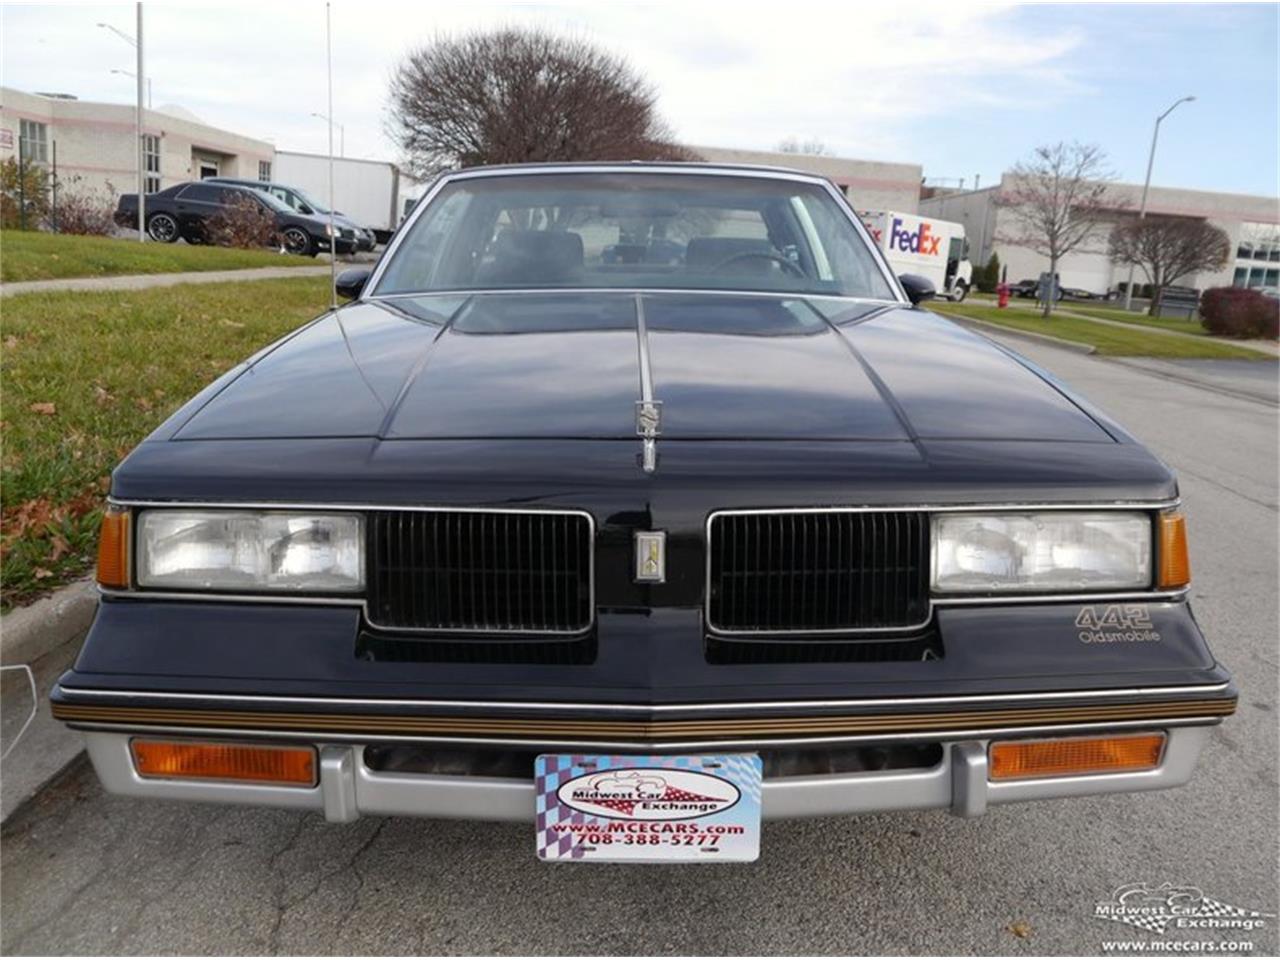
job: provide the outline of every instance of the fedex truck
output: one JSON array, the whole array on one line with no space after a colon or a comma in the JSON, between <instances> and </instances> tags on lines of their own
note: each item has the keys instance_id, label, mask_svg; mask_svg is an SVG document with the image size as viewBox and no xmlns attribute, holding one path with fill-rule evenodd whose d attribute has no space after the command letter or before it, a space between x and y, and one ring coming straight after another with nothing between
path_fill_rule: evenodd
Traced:
<instances>
[{"instance_id":1,"label":"fedex truck","mask_svg":"<svg viewBox=\"0 0 1280 960\"><path fill-rule=\"evenodd\" d=\"M972 266L968 259L968 247L963 224L892 211L858 211L858 215L886 257L895 275L910 273L923 276L932 281L940 297L959 302L964 299L972 284Z\"/></svg>"}]
</instances>

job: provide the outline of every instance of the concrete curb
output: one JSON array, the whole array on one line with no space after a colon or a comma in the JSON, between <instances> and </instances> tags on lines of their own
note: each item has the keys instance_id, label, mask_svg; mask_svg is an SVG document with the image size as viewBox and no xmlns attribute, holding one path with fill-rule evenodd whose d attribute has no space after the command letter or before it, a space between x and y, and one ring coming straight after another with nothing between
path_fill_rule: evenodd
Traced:
<instances>
[{"instance_id":1,"label":"concrete curb","mask_svg":"<svg viewBox=\"0 0 1280 960\"><path fill-rule=\"evenodd\" d=\"M0 662L7 666L26 665L31 669L36 688L35 716L18 741L14 740L32 708L27 680L17 671L4 671L4 694L0 704L0 727L4 730L5 748L13 751L5 760L0 785L0 822L8 822L83 755L82 736L52 718L48 693L63 671L71 666L79 652L80 642L92 622L98 600L96 586L90 578L76 582L24 608L16 609L0 618Z\"/></svg>"},{"instance_id":2,"label":"concrete curb","mask_svg":"<svg viewBox=\"0 0 1280 960\"><path fill-rule=\"evenodd\" d=\"M981 329L1006 336L1026 339L1088 355L1095 355L1098 349L1091 345L1066 340L1037 332L1020 330L981 320L948 313L931 307L938 314L963 325L971 325Z\"/></svg>"},{"instance_id":3,"label":"concrete curb","mask_svg":"<svg viewBox=\"0 0 1280 960\"><path fill-rule=\"evenodd\" d=\"M14 610L0 618L0 663L10 665L34 662L53 650L87 631L93 617L98 599L97 589L91 578L85 578L31 604Z\"/></svg>"}]
</instances>

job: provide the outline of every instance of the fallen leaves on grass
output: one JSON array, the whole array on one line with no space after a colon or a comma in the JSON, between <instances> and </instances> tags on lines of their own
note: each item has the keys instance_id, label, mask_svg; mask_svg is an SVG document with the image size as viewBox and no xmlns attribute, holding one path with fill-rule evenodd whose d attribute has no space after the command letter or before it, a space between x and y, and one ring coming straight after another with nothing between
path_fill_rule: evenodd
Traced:
<instances>
[{"instance_id":1,"label":"fallen leaves on grass","mask_svg":"<svg viewBox=\"0 0 1280 960\"><path fill-rule=\"evenodd\" d=\"M51 402L39 402L30 404L29 409L32 412L43 415L50 416L56 415L56 404Z\"/></svg>"}]
</instances>

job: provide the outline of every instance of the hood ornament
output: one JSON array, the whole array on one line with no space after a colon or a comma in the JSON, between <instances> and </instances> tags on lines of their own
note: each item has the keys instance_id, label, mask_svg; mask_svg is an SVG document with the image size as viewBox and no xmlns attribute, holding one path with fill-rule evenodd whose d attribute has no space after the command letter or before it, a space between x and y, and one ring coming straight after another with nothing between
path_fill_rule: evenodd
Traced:
<instances>
[{"instance_id":1,"label":"hood ornament","mask_svg":"<svg viewBox=\"0 0 1280 960\"><path fill-rule=\"evenodd\" d=\"M635 303L641 399L636 402L636 432L643 440L641 463L644 473L653 474L657 466L657 437L661 434L662 402L654 398L652 371L643 299L640 294L636 294Z\"/></svg>"},{"instance_id":2,"label":"hood ornament","mask_svg":"<svg viewBox=\"0 0 1280 960\"><path fill-rule=\"evenodd\" d=\"M647 474L655 472L657 464L657 437L661 434L662 402L655 400L641 400L636 402L636 433L643 438L642 467Z\"/></svg>"}]
</instances>

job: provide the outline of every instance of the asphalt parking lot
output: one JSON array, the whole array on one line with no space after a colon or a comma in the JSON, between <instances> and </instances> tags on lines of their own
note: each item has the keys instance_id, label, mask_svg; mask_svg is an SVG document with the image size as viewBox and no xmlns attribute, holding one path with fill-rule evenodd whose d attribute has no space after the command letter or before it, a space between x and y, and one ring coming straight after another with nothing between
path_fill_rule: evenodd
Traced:
<instances>
[{"instance_id":1,"label":"asphalt parking lot","mask_svg":"<svg viewBox=\"0 0 1280 960\"><path fill-rule=\"evenodd\" d=\"M1020 341L1014 345L1116 416L1179 471L1191 529L1196 613L1219 658L1234 671L1240 686L1240 712L1215 730L1195 782L1177 791L1003 807L968 822L938 812L767 824L759 863L710 867L542 866L534 860L532 827L392 819L329 826L318 815L139 802L105 796L88 768L80 765L5 826L0 889L3 953L578 954L1097 954L1111 940L1153 940L1153 934L1092 917L1093 906L1125 882L1192 884L1219 901L1276 914L1277 810L1277 407L1246 396L1203 389L1128 366ZM1278 947L1275 918L1259 931L1204 937L1253 941L1253 955L1275 955Z\"/></svg>"}]
</instances>

